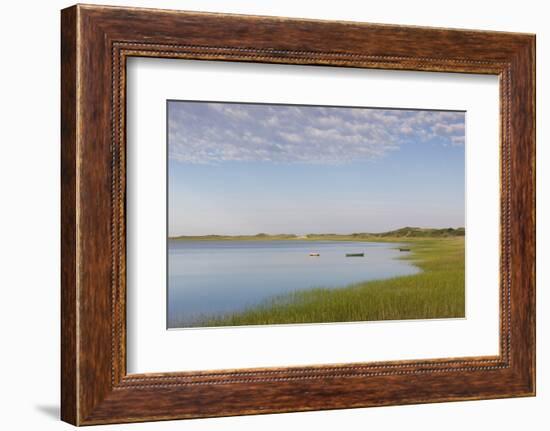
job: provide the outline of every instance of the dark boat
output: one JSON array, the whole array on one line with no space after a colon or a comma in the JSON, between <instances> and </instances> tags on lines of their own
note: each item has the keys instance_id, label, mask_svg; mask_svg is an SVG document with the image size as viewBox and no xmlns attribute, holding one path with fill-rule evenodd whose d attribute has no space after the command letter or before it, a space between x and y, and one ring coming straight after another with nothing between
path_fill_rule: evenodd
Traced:
<instances>
[{"instance_id":1,"label":"dark boat","mask_svg":"<svg viewBox=\"0 0 550 431\"><path fill-rule=\"evenodd\" d=\"M345 257L364 257L364 253L346 253Z\"/></svg>"},{"instance_id":2,"label":"dark boat","mask_svg":"<svg viewBox=\"0 0 550 431\"><path fill-rule=\"evenodd\" d=\"M409 252L410 250L410 248L399 248L399 251L402 252Z\"/></svg>"}]
</instances>

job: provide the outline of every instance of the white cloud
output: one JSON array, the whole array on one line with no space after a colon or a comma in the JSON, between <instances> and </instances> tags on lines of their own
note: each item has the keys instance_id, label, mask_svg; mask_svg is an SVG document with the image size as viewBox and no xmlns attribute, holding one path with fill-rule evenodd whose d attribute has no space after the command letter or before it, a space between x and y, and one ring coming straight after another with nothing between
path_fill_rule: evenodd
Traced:
<instances>
[{"instance_id":1,"label":"white cloud","mask_svg":"<svg viewBox=\"0 0 550 431\"><path fill-rule=\"evenodd\" d=\"M465 142L465 136L463 135L459 136L452 136L450 137L451 145L456 146L463 146Z\"/></svg>"},{"instance_id":2,"label":"white cloud","mask_svg":"<svg viewBox=\"0 0 550 431\"><path fill-rule=\"evenodd\" d=\"M234 104L223 104L209 103L208 106L212 109L235 120L247 120L251 118L248 112L244 109Z\"/></svg>"},{"instance_id":3,"label":"white cloud","mask_svg":"<svg viewBox=\"0 0 550 431\"><path fill-rule=\"evenodd\" d=\"M296 133L280 132L279 131L278 135L288 142L296 143L300 143L303 142L304 138L303 136Z\"/></svg>"},{"instance_id":4,"label":"white cloud","mask_svg":"<svg viewBox=\"0 0 550 431\"><path fill-rule=\"evenodd\" d=\"M443 123L437 123L432 126L432 131L436 134L445 134L464 133L464 123L455 123L451 124Z\"/></svg>"},{"instance_id":5,"label":"white cloud","mask_svg":"<svg viewBox=\"0 0 550 431\"><path fill-rule=\"evenodd\" d=\"M339 164L381 157L405 144L413 142L419 145L434 138L443 145L464 145L464 113L453 112L295 106L186 102L171 102L169 110L169 154L172 159L189 163L215 163L223 161L268 161L284 163L312 163Z\"/></svg>"}]
</instances>

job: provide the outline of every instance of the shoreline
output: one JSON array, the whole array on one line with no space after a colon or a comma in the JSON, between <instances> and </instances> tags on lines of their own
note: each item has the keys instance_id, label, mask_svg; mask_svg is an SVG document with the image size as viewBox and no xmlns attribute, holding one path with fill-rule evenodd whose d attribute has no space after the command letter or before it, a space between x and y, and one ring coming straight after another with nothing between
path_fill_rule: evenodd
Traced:
<instances>
[{"instance_id":1,"label":"shoreline","mask_svg":"<svg viewBox=\"0 0 550 431\"><path fill-rule=\"evenodd\" d=\"M396 258L409 260L422 271L413 275L366 281L338 288L316 287L274 297L261 304L242 311L225 315L213 316L191 325L175 325L170 328L215 327L262 325L329 323L367 321L400 320L438 318L462 318L465 314L464 237L420 238L401 238L377 238L377 242L394 242L407 243L410 247L410 252Z\"/></svg>"},{"instance_id":2,"label":"shoreline","mask_svg":"<svg viewBox=\"0 0 550 431\"><path fill-rule=\"evenodd\" d=\"M218 235L216 234L196 236L184 235L168 237L168 241L267 241L271 240L276 241L285 241L289 240L302 241L328 240L347 241L378 241L382 240L391 241L407 239L408 240L418 238L456 238L465 236L465 228L445 228L441 229L431 228L404 227L396 230L378 233L373 233L365 232L344 234L328 233L312 233L301 235L281 233L282 234L269 234L261 233L253 235Z\"/></svg>"}]
</instances>

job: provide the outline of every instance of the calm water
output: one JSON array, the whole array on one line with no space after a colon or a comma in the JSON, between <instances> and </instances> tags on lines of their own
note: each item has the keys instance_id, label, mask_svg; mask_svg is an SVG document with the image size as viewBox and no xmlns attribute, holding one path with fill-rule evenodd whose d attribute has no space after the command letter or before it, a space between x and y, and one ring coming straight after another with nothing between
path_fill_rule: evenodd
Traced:
<instances>
[{"instance_id":1,"label":"calm water","mask_svg":"<svg viewBox=\"0 0 550 431\"><path fill-rule=\"evenodd\" d=\"M168 299L168 327L184 327L209 316L239 311L259 303L271 297L293 291L315 287L340 288L352 283L418 273L419 269L404 260L397 259L402 253L395 249L399 245L394 243L353 242L284 240L280 241L169 241L168 248L169 264ZM365 257L346 257L345 253L365 253ZM320 252L320 257L309 257L310 252Z\"/></svg>"},{"instance_id":2,"label":"calm water","mask_svg":"<svg viewBox=\"0 0 550 431\"><path fill-rule=\"evenodd\" d=\"M168 326L172 328L190 325L209 316L239 311L262 302L268 298L288 292L316 287L340 288L356 282L413 274L420 270L406 261L397 259L402 253L394 248L399 245L368 242L320 241L286 241L168 241ZM365 253L365 257L346 257L345 253ZM310 252L320 253L320 257L309 257Z\"/></svg>"}]
</instances>

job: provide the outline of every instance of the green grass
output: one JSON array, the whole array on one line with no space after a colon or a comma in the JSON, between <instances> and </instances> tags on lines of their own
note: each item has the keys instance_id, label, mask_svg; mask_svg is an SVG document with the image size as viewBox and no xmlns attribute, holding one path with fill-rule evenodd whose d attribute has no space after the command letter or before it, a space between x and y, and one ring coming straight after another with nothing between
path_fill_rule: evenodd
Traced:
<instances>
[{"instance_id":1,"label":"green grass","mask_svg":"<svg viewBox=\"0 0 550 431\"><path fill-rule=\"evenodd\" d=\"M192 326L226 326L339 322L465 317L464 236L449 237L431 238L417 237L406 239L411 251L400 258L409 259L423 271L418 274L355 284L340 289L317 288L299 291L273 298L255 307L237 313L209 318ZM403 241L402 237L394 238L384 236L383 241Z\"/></svg>"}]
</instances>

